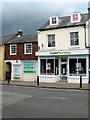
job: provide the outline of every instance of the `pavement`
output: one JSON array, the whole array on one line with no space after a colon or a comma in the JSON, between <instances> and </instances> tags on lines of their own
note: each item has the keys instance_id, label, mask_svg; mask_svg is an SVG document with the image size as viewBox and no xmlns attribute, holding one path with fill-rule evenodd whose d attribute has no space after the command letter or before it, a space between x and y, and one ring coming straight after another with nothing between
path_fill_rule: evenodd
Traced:
<instances>
[{"instance_id":1,"label":"pavement","mask_svg":"<svg viewBox=\"0 0 90 120\"><path fill-rule=\"evenodd\" d=\"M8 82L4 80L2 80L1 82L0 80L0 84L4 85L8 85L20 86L33 87L47 88L51 88L64 89L79 89L86 90L90 90L90 83L86 84L82 84L82 87L80 87L80 84L76 83L78 84L74 83L69 83L65 81L60 81L53 83L47 83L39 82L39 85L37 85L37 81L29 81L31 82L27 81L29 82L25 81L10 81L9 85L8 83Z\"/></svg>"}]
</instances>

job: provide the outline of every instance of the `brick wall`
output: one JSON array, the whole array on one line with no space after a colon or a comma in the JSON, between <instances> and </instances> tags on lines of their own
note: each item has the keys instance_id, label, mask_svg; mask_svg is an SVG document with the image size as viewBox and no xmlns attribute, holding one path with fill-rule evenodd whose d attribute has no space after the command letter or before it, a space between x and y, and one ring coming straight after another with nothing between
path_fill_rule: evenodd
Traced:
<instances>
[{"instance_id":1,"label":"brick wall","mask_svg":"<svg viewBox=\"0 0 90 120\"><path fill-rule=\"evenodd\" d=\"M25 55L24 52L24 44L17 44L17 55L10 55L10 45L5 45L5 60L37 60L37 57L35 56L35 52L38 51L38 43L32 43L32 54L29 54Z\"/></svg>"}]
</instances>

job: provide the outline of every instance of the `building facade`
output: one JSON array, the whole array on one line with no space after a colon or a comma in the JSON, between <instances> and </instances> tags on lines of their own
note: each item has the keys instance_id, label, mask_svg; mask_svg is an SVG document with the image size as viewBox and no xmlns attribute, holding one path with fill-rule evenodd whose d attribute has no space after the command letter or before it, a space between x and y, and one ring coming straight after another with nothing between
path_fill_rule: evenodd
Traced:
<instances>
[{"instance_id":1,"label":"building facade","mask_svg":"<svg viewBox=\"0 0 90 120\"><path fill-rule=\"evenodd\" d=\"M37 56L36 58L35 53L38 49L38 46L37 35L34 34L30 35L22 35L22 31L18 31L18 33L16 37L11 40L9 40L9 41L5 43L5 60L6 68L6 72L9 72L10 74L10 79L12 80L29 81L36 81L37 77Z\"/></svg>"},{"instance_id":2,"label":"building facade","mask_svg":"<svg viewBox=\"0 0 90 120\"><path fill-rule=\"evenodd\" d=\"M4 80L5 79L4 74L5 76L4 71L4 67L5 69L4 64L4 46L0 46L0 67L1 65L0 74L0 80Z\"/></svg>"},{"instance_id":3,"label":"building facade","mask_svg":"<svg viewBox=\"0 0 90 120\"><path fill-rule=\"evenodd\" d=\"M4 36L0 37L0 68L1 66L0 73L0 80L5 80L6 77L5 68L4 58L5 52L4 53L5 49L4 43L9 40L13 38L14 37L16 36L14 35L6 35L8 36Z\"/></svg>"},{"instance_id":4,"label":"building facade","mask_svg":"<svg viewBox=\"0 0 90 120\"><path fill-rule=\"evenodd\" d=\"M36 56L38 56L38 74L40 82L53 82L67 80L68 83L79 83L80 81L80 76L82 76L82 81L83 83L87 83L90 82L90 55L89 57L90 52L89 47L90 49L90 40L89 36L90 24L89 20L90 18L90 5L88 8L88 13L83 14L79 13L74 13L69 16L66 16L62 17L56 16L50 17L50 18L42 27L37 30L38 34L38 46L39 50L40 51L36 52Z\"/></svg>"}]
</instances>

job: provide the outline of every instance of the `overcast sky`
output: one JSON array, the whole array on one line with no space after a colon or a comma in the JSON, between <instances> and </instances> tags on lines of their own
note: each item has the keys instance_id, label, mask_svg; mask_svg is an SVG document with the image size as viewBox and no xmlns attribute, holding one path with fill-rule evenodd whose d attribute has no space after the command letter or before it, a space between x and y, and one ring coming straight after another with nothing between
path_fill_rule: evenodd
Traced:
<instances>
[{"instance_id":1,"label":"overcast sky","mask_svg":"<svg viewBox=\"0 0 90 120\"><path fill-rule=\"evenodd\" d=\"M19 0L17 1L19 2L12 2L9 0L8 2L7 0L4 2L2 2L2 34L5 35L15 34L20 29L22 29L23 33L24 34L28 34L37 33L37 28L41 27L49 18L49 17L57 15L62 17L63 16L67 16L74 12L86 13L87 11L88 5L88 1L90 0L79 0L82 2L77 2L77 0L71 0L67 1L63 0L65 2L60 2L61 0L60 1L56 0L54 2L50 0L49 0L46 2L45 2L46 0L42 2L41 1L37 1L37 2L34 0L34 2L32 2L28 0L20 2Z\"/></svg>"}]
</instances>

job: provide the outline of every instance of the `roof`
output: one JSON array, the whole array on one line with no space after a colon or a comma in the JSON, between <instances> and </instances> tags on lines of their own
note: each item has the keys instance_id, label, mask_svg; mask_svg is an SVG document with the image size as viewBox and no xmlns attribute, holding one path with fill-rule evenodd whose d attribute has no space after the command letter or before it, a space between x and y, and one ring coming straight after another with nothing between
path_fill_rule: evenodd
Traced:
<instances>
[{"instance_id":1,"label":"roof","mask_svg":"<svg viewBox=\"0 0 90 120\"><path fill-rule=\"evenodd\" d=\"M9 35L0 37L0 45L3 45L4 44L15 37L16 37L16 34L12 34L14 35Z\"/></svg>"},{"instance_id":2,"label":"roof","mask_svg":"<svg viewBox=\"0 0 90 120\"><path fill-rule=\"evenodd\" d=\"M4 43L6 44L10 44L23 43L36 42L38 42L37 35L38 34L33 34L29 35L22 35L21 37L17 37L17 36L12 39L7 41L7 42Z\"/></svg>"},{"instance_id":3,"label":"roof","mask_svg":"<svg viewBox=\"0 0 90 120\"><path fill-rule=\"evenodd\" d=\"M42 31L45 30L55 29L60 28L72 27L85 25L87 20L88 20L88 13L84 13L86 14L81 14L82 18L81 22L75 23L71 23L70 20L70 16L60 17L59 16L60 20L60 21L58 25L56 25L50 26L49 24L49 20L40 28L36 30Z\"/></svg>"}]
</instances>

